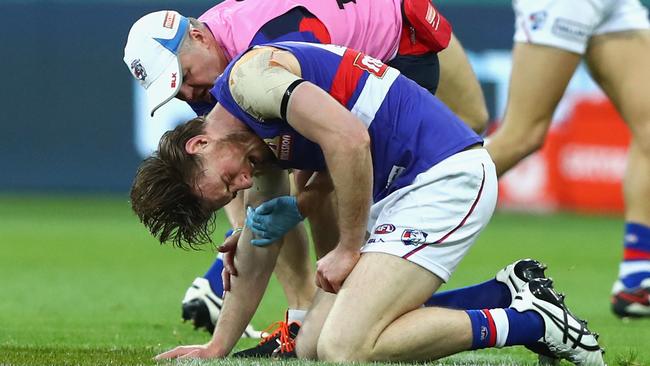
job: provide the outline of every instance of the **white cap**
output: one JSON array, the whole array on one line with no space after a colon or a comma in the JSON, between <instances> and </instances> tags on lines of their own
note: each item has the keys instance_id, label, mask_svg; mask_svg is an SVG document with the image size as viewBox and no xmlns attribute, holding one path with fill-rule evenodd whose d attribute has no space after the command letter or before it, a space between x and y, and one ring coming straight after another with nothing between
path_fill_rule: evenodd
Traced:
<instances>
[{"instance_id":1,"label":"white cap","mask_svg":"<svg viewBox=\"0 0 650 366\"><path fill-rule=\"evenodd\" d=\"M144 88L146 92L150 112L152 116L155 111L174 97L178 92L182 83L182 70L178 56L178 50L187 32L189 25L189 20L175 11L168 10L151 13L144 16L134 23L129 33L124 51L124 61L131 72Z\"/></svg>"}]
</instances>

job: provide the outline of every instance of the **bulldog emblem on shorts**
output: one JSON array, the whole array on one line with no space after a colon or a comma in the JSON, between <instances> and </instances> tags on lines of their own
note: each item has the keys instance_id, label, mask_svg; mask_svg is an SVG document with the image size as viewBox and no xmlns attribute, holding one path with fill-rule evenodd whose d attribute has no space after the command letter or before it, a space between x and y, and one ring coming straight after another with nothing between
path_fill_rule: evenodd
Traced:
<instances>
[{"instance_id":1,"label":"bulldog emblem on shorts","mask_svg":"<svg viewBox=\"0 0 650 366\"><path fill-rule=\"evenodd\" d=\"M136 59L132 61L131 66L130 64L133 73L136 79L143 81L147 78L147 74L139 59Z\"/></svg>"},{"instance_id":2,"label":"bulldog emblem on shorts","mask_svg":"<svg viewBox=\"0 0 650 366\"><path fill-rule=\"evenodd\" d=\"M428 235L426 232L419 230L411 229L407 229L402 232L401 238L402 242L407 245L418 245L426 243L426 239Z\"/></svg>"}]
</instances>

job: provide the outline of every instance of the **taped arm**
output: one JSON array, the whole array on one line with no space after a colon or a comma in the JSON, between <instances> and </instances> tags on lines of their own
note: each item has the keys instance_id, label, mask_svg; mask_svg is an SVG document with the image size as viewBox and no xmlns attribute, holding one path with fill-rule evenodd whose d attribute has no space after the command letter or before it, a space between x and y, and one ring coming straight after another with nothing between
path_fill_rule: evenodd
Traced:
<instances>
[{"instance_id":1,"label":"taped arm","mask_svg":"<svg viewBox=\"0 0 650 366\"><path fill-rule=\"evenodd\" d=\"M288 99L285 95L288 89L292 90L302 81L299 63L289 52L269 47L262 47L251 50L243 56L233 67L229 82L230 91L238 105L249 114L261 120L273 118L284 118Z\"/></svg>"}]
</instances>

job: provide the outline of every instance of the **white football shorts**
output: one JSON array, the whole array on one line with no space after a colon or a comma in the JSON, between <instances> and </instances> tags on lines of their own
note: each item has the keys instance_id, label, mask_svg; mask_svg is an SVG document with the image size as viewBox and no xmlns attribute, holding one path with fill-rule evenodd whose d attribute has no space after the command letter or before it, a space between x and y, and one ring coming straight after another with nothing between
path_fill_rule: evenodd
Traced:
<instances>
[{"instance_id":1,"label":"white football shorts","mask_svg":"<svg viewBox=\"0 0 650 366\"><path fill-rule=\"evenodd\" d=\"M648 10L637 0L513 0L513 6L515 13L515 30L514 41L554 47L580 54L584 54L589 40L594 35L634 30L649 29Z\"/></svg>"},{"instance_id":2,"label":"white football shorts","mask_svg":"<svg viewBox=\"0 0 650 366\"><path fill-rule=\"evenodd\" d=\"M495 167L486 149L481 148L460 152L444 160L417 176L413 183L392 193L371 207L368 228L370 235L365 245L361 248L361 252L380 252L402 257L425 268L446 282L492 216L496 204L498 189Z\"/></svg>"}]
</instances>

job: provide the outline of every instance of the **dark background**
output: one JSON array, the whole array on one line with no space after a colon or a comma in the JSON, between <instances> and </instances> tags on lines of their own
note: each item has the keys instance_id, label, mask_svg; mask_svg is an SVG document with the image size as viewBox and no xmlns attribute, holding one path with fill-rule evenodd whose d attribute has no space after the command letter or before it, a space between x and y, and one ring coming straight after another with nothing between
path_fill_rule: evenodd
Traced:
<instances>
[{"instance_id":1,"label":"dark background","mask_svg":"<svg viewBox=\"0 0 650 366\"><path fill-rule=\"evenodd\" d=\"M12 1L3 0L0 4L2 19L0 35L1 52L0 63L3 84L0 94L0 192L126 192L141 158L134 149L133 108L130 74L122 61L124 45L129 28L140 16L155 10L174 9L187 16L197 16L218 2L211 1ZM452 23L456 34L468 50L478 52L488 49L508 49L512 46L513 16L509 1L450 1L436 1L441 10ZM490 85L484 85L489 106L493 110Z\"/></svg>"}]
</instances>

